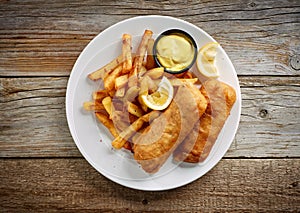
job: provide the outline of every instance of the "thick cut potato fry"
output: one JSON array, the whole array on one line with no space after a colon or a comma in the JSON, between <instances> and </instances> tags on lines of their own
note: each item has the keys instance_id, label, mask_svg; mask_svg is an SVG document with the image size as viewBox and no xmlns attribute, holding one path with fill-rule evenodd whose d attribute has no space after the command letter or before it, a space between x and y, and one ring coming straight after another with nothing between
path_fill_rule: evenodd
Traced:
<instances>
[{"instance_id":1,"label":"thick cut potato fry","mask_svg":"<svg viewBox=\"0 0 300 213\"><path fill-rule=\"evenodd\" d=\"M148 43L152 36L153 32L150 30L145 30L141 41L139 45L138 49L136 53L136 56L134 60L133 66L133 70L130 75L131 77L129 80L129 87L137 85L137 75L141 68L142 67L145 56L147 49Z\"/></svg>"},{"instance_id":2,"label":"thick cut potato fry","mask_svg":"<svg viewBox=\"0 0 300 213\"><path fill-rule=\"evenodd\" d=\"M105 97L102 101L102 103L106 111L109 115L111 118L112 112L112 100L110 96Z\"/></svg>"},{"instance_id":3,"label":"thick cut potato fry","mask_svg":"<svg viewBox=\"0 0 300 213\"><path fill-rule=\"evenodd\" d=\"M114 70L117 66L121 64L123 60L123 58L122 53L121 55L114 59L109 63L97 70L89 74L88 76L90 79L95 81L105 77L105 75L106 75Z\"/></svg>"},{"instance_id":4,"label":"thick cut potato fry","mask_svg":"<svg viewBox=\"0 0 300 213\"><path fill-rule=\"evenodd\" d=\"M119 136L115 138L112 142L112 146L117 149L118 149L122 148L128 139L133 136L136 132L140 130L145 122L149 122L151 118L151 120L152 120L156 118L160 115L160 112L156 111L151 111L151 112L139 118L129 126L123 131L119 134Z\"/></svg>"},{"instance_id":5,"label":"thick cut potato fry","mask_svg":"<svg viewBox=\"0 0 300 213\"><path fill-rule=\"evenodd\" d=\"M188 79L192 79L193 78L193 74L191 72L187 71L187 73L186 71L183 77L183 78Z\"/></svg>"},{"instance_id":6,"label":"thick cut potato fry","mask_svg":"<svg viewBox=\"0 0 300 213\"><path fill-rule=\"evenodd\" d=\"M104 83L104 85L105 89L109 92L114 89L115 85L115 79L121 75L122 73L122 64L121 64L116 68L108 75L103 79Z\"/></svg>"},{"instance_id":7,"label":"thick cut potato fry","mask_svg":"<svg viewBox=\"0 0 300 213\"><path fill-rule=\"evenodd\" d=\"M88 102L84 102L83 105L84 110L89 111L97 111L95 112L105 110L104 106L102 106L104 105L96 101L90 102L90 101Z\"/></svg>"},{"instance_id":8,"label":"thick cut potato fry","mask_svg":"<svg viewBox=\"0 0 300 213\"><path fill-rule=\"evenodd\" d=\"M148 89L149 93L153 93L153 92L157 91L159 83L160 83L161 79L157 81L158 80L154 80L147 76L145 76L147 84L148 84Z\"/></svg>"},{"instance_id":9,"label":"thick cut potato fry","mask_svg":"<svg viewBox=\"0 0 300 213\"><path fill-rule=\"evenodd\" d=\"M127 91L124 97L125 102L126 101L133 102L134 99L138 96L140 89L138 86L132 86L134 87L130 87Z\"/></svg>"},{"instance_id":10,"label":"thick cut potato fry","mask_svg":"<svg viewBox=\"0 0 300 213\"><path fill-rule=\"evenodd\" d=\"M149 70L144 74L152 78L153 79L157 79L161 77L164 73L164 68L162 67L156 67L158 68L154 68Z\"/></svg>"},{"instance_id":11,"label":"thick cut potato fry","mask_svg":"<svg viewBox=\"0 0 300 213\"><path fill-rule=\"evenodd\" d=\"M132 151L132 147L130 142L126 141L124 145L123 144L123 148L128 149L126 150Z\"/></svg>"},{"instance_id":12,"label":"thick cut potato fry","mask_svg":"<svg viewBox=\"0 0 300 213\"><path fill-rule=\"evenodd\" d=\"M106 115L104 113L100 113L96 112L95 114L97 119L105 126L107 127L110 132L115 138L118 137L118 134L116 129L114 125L112 120Z\"/></svg>"},{"instance_id":13,"label":"thick cut potato fry","mask_svg":"<svg viewBox=\"0 0 300 213\"><path fill-rule=\"evenodd\" d=\"M154 33L150 30L145 30L144 34L143 35L142 39L139 45L138 49L136 53L136 57L134 61L133 67L134 71L134 73L138 73L140 69L143 64L143 62L147 49L148 43L151 38L153 34Z\"/></svg>"},{"instance_id":14,"label":"thick cut potato fry","mask_svg":"<svg viewBox=\"0 0 300 213\"><path fill-rule=\"evenodd\" d=\"M93 100L97 100L101 102L104 98L108 96L108 94L107 90L103 89L105 90L100 90L93 92L92 96L93 98Z\"/></svg>"},{"instance_id":15,"label":"thick cut potato fry","mask_svg":"<svg viewBox=\"0 0 300 213\"><path fill-rule=\"evenodd\" d=\"M128 75L126 74L124 75L122 75L116 78L115 81L115 88L116 90L120 89L120 88L125 86L127 84L128 80Z\"/></svg>"},{"instance_id":16,"label":"thick cut potato fry","mask_svg":"<svg viewBox=\"0 0 300 213\"><path fill-rule=\"evenodd\" d=\"M138 79L142 78L143 76L147 71L146 67L144 66L142 66L140 70L137 74Z\"/></svg>"},{"instance_id":17,"label":"thick cut potato fry","mask_svg":"<svg viewBox=\"0 0 300 213\"><path fill-rule=\"evenodd\" d=\"M127 102L127 108L128 112L138 117L144 116L142 115L144 114L142 109L138 106L130 102Z\"/></svg>"},{"instance_id":18,"label":"thick cut potato fry","mask_svg":"<svg viewBox=\"0 0 300 213\"><path fill-rule=\"evenodd\" d=\"M148 95L149 87L148 82L148 78L150 77L146 76L142 78L141 77L140 84L140 89L138 99L139 104L140 102L141 107L145 113L146 111L147 113L148 108L146 104L144 102L142 98L143 95Z\"/></svg>"},{"instance_id":19,"label":"thick cut potato fry","mask_svg":"<svg viewBox=\"0 0 300 213\"><path fill-rule=\"evenodd\" d=\"M142 95L139 95L138 98L138 102L139 102L141 107L144 112L147 112L148 111L148 107L144 102L142 98Z\"/></svg>"},{"instance_id":20,"label":"thick cut potato fry","mask_svg":"<svg viewBox=\"0 0 300 213\"><path fill-rule=\"evenodd\" d=\"M123 111L115 110L112 115L112 118L111 118L118 132L122 132L123 131L129 126L130 126L131 122L130 119L129 114Z\"/></svg>"},{"instance_id":21,"label":"thick cut potato fry","mask_svg":"<svg viewBox=\"0 0 300 213\"><path fill-rule=\"evenodd\" d=\"M181 85L189 83L194 84L198 81L198 78L185 79L181 78L176 78L178 79L170 79L171 84L174 86L181 86Z\"/></svg>"},{"instance_id":22,"label":"thick cut potato fry","mask_svg":"<svg viewBox=\"0 0 300 213\"><path fill-rule=\"evenodd\" d=\"M152 37L150 40L149 38L147 50L146 62L145 66L148 70L151 69L155 68L156 66L156 65L153 55L153 50L154 40Z\"/></svg>"},{"instance_id":23,"label":"thick cut potato fry","mask_svg":"<svg viewBox=\"0 0 300 213\"><path fill-rule=\"evenodd\" d=\"M120 98L124 97L125 93L125 87L121 87L123 88L119 88L118 91L117 89L114 95L118 98Z\"/></svg>"},{"instance_id":24,"label":"thick cut potato fry","mask_svg":"<svg viewBox=\"0 0 300 213\"><path fill-rule=\"evenodd\" d=\"M122 53L124 61L123 66L123 73L127 73L131 71L132 67L132 58L131 51L132 39L131 35L127 34L123 34L122 39Z\"/></svg>"}]
</instances>

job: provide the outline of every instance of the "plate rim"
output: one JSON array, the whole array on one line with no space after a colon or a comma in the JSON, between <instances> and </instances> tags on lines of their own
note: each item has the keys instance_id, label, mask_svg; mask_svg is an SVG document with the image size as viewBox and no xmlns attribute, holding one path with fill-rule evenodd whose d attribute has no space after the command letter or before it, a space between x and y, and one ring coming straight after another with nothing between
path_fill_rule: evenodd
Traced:
<instances>
[{"instance_id":1,"label":"plate rim","mask_svg":"<svg viewBox=\"0 0 300 213\"><path fill-rule=\"evenodd\" d=\"M129 183L130 181L119 179L109 174L99 170L95 164L88 155L83 149L78 141L77 134L75 129L75 125L73 117L73 108L71 107L72 97L74 90L71 89L71 85L72 81L75 77L75 71L78 66L86 50L100 37L104 34L117 26L133 20L148 18L158 18L169 19L186 24L200 31L210 38L215 41L215 39L202 29L195 25L184 20L170 16L154 15L146 15L142 16L137 16L122 20L108 27L101 32L96 35L85 47L77 58L73 66L68 80L66 94L65 102L67 122L72 138L80 152L93 168L106 178L116 183L126 187L138 190L149 191L159 191L170 190L176 188L181 187L190 183L200 178L207 173L218 164L227 152L231 145L235 137L240 122L242 101L241 96L240 86L238 78L237 73L233 64L229 57L225 51L225 56L229 62L230 67L232 68L234 72L235 82L237 83L238 91L236 91L237 96L237 100L235 104L238 104L238 111L236 123L234 130L229 142L228 142L225 153L216 160L211 164L210 168L201 175L194 177L182 182L175 184L171 187L145 188L141 187L133 186ZM148 180L140 181L138 182L152 181L152 179ZM168 175L168 173L164 175Z\"/></svg>"}]
</instances>

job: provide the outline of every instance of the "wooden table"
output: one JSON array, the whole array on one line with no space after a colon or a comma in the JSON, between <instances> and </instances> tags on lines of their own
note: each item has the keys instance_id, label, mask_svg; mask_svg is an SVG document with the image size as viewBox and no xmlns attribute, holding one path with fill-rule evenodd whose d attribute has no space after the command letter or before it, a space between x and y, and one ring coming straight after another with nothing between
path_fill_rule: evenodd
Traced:
<instances>
[{"instance_id":1,"label":"wooden table","mask_svg":"<svg viewBox=\"0 0 300 213\"><path fill-rule=\"evenodd\" d=\"M204 2L192 1L95 1L7 1L0 1L0 169L0 212L69 211L81 210L82 212L97 211L103 212L146 211L179 211L202 212L210 211L225 212L231 211L244 212L260 211L281 212L300 210L300 115L300 4L299 0L283 1L208 1ZM111 25L127 18L150 14L169 15L188 21L203 29L215 38L223 47L231 59L237 71L242 91L242 111L239 129L230 149L222 160L209 173L190 184L170 191L154 192L139 191L123 187L105 178L89 165L79 152L72 139L68 129L65 112L65 95L67 82L73 65L83 48L99 33Z\"/></svg>"}]
</instances>

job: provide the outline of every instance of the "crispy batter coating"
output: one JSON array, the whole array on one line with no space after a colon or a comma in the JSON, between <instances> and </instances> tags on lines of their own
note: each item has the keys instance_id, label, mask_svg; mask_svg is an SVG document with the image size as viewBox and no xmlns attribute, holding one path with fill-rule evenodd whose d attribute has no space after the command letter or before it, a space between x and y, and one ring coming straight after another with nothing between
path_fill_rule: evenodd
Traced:
<instances>
[{"instance_id":1,"label":"crispy batter coating","mask_svg":"<svg viewBox=\"0 0 300 213\"><path fill-rule=\"evenodd\" d=\"M199 119L206 109L207 103L205 98L194 85L186 84L179 87L177 92L173 100L170 105L158 118L154 120L141 136L134 141L134 157L146 172L151 173L156 173L178 146L191 131Z\"/></svg>"},{"instance_id":2,"label":"crispy batter coating","mask_svg":"<svg viewBox=\"0 0 300 213\"><path fill-rule=\"evenodd\" d=\"M174 159L178 161L183 161L193 163L202 162L206 159L210 152L219 134L222 129L225 122L230 113L232 107L236 100L236 94L234 89L230 86L224 83L217 80L207 80L203 85L200 90L207 100L208 104L207 108L205 112L200 119L200 127L198 122L191 132L186 138L182 144L176 149L173 155ZM197 138L195 142L195 137Z\"/></svg>"}]
</instances>

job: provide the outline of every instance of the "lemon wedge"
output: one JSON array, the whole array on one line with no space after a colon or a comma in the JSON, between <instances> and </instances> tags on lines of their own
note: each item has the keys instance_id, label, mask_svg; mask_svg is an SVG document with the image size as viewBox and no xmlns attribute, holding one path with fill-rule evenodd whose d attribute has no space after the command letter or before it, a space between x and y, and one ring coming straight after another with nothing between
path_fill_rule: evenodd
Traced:
<instances>
[{"instance_id":1,"label":"lemon wedge","mask_svg":"<svg viewBox=\"0 0 300 213\"><path fill-rule=\"evenodd\" d=\"M162 110L168 107L172 100L174 91L171 82L165 77L163 77L160 83L159 83L157 91L151 94L141 96L144 103L146 105L150 108L154 110Z\"/></svg>"},{"instance_id":2,"label":"lemon wedge","mask_svg":"<svg viewBox=\"0 0 300 213\"><path fill-rule=\"evenodd\" d=\"M219 77L219 73L215 65L215 59L219 45L219 43L215 42L210 42L205 45L199 50L196 63L197 63L197 67L200 73L206 77L211 78L217 78Z\"/></svg>"}]
</instances>

